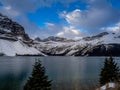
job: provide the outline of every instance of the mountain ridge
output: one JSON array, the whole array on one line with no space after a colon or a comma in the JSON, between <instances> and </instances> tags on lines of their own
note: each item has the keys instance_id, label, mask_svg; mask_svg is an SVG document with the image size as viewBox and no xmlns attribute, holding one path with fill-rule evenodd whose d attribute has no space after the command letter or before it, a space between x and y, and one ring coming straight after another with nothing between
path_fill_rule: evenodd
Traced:
<instances>
[{"instance_id":1,"label":"mountain ridge","mask_svg":"<svg viewBox=\"0 0 120 90\"><path fill-rule=\"evenodd\" d=\"M47 56L45 55L52 56L107 56L111 55L116 56L120 56L120 35L119 33L107 32L103 32L93 36L85 37L82 38L78 40L69 39L61 37L52 36L48 36L50 37L43 39L38 38L40 37L35 38L34 40L30 38L21 25L16 22L13 21L7 17L0 14L0 55L12 56L19 55L38 55Z\"/></svg>"},{"instance_id":2,"label":"mountain ridge","mask_svg":"<svg viewBox=\"0 0 120 90\"><path fill-rule=\"evenodd\" d=\"M116 56L120 56L120 40L119 35L116 34L111 32L110 33L106 32L103 32L93 36L87 37L85 37L79 40L60 42L54 41L41 42L41 41L36 45L37 44L33 45L40 50L42 52L48 55L57 56L109 56L111 55Z\"/></svg>"}]
</instances>

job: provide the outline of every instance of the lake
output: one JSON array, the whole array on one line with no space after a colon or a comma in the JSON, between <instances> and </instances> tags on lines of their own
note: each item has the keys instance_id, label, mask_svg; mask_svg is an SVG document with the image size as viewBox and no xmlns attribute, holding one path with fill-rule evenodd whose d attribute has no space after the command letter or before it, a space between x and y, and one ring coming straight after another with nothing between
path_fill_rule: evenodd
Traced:
<instances>
[{"instance_id":1,"label":"lake","mask_svg":"<svg viewBox=\"0 0 120 90\"><path fill-rule=\"evenodd\" d=\"M11 57L7 57L3 56L5 57L0 57L0 90L22 90L24 85L26 81L30 75L32 71L33 66L35 61L35 58L40 58L41 62L42 60L42 65L45 67L46 71L46 75L48 75L49 79L52 80L52 90L89 90L99 85L99 77L100 71L103 66L104 61L105 57L77 57L67 56L69 57L56 56L42 57L34 56L36 57L28 56L23 56ZM115 57L115 60L118 64L120 67L120 59L119 57Z\"/></svg>"}]
</instances>

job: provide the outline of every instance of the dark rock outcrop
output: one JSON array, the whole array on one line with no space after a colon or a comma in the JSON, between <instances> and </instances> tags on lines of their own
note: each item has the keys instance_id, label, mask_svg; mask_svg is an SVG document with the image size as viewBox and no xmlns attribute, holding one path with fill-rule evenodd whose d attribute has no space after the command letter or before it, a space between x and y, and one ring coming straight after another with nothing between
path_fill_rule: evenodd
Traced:
<instances>
[{"instance_id":1,"label":"dark rock outcrop","mask_svg":"<svg viewBox=\"0 0 120 90\"><path fill-rule=\"evenodd\" d=\"M85 54L85 55L92 56L112 56L110 55L115 56L120 56L120 44L100 44L102 45L95 46L88 50Z\"/></svg>"},{"instance_id":2,"label":"dark rock outcrop","mask_svg":"<svg viewBox=\"0 0 120 90\"><path fill-rule=\"evenodd\" d=\"M13 21L6 16L3 16L1 13L0 16L0 34L4 34L14 36L14 37L17 36L21 36L24 40L29 41L30 39L28 35L29 34L26 34L24 29L23 26L22 26L16 22Z\"/></svg>"},{"instance_id":3,"label":"dark rock outcrop","mask_svg":"<svg viewBox=\"0 0 120 90\"><path fill-rule=\"evenodd\" d=\"M34 40L39 42L42 41L39 37L36 37Z\"/></svg>"},{"instance_id":4,"label":"dark rock outcrop","mask_svg":"<svg viewBox=\"0 0 120 90\"><path fill-rule=\"evenodd\" d=\"M88 46L81 48L76 52L71 55L78 56L120 56L120 44L102 44L100 45L92 46Z\"/></svg>"}]
</instances>

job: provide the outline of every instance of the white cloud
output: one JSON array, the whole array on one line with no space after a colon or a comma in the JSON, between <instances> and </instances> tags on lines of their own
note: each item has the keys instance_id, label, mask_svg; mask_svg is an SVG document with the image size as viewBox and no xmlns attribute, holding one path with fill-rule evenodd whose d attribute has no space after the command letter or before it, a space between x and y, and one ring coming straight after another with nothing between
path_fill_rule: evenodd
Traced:
<instances>
[{"instance_id":1,"label":"white cloud","mask_svg":"<svg viewBox=\"0 0 120 90\"><path fill-rule=\"evenodd\" d=\"M0 6L0 10L2 14L6 15L12 18L14 18L20 15L20 12L17 11L10 6Z\"/></svg>"},{"instance_id":2,"label":"white cloud","mask_svg":"<svg viewBox=\"0 0 120 90\"><path fill-rule=\"evenodd\" d=\"M82 33L79 29L77 29L73 26L63 26L62 31L60 31L60 32L56 34L56 36L61 37L70 38L74 39L78 37L83 37L84 33L83 35L83 31Z\"/></svg>"},{"instance_id":3,"label":"white cloud","mask_svg":"<svg viewBox=\"0 0 120 90\"><path fill-rule=\"evenodd\" d=\"M54 25L56 24L47 22L44 24L48 27L49 27L56 26Z\"/></svg>"},{"instance_id":4,"label":"white cloud","mask_svg":"<svg viewBox=\"0 0 120 90\"><path fill-rule=\"evenodd\" d=\"M113 26L105 27L101 28L101 30L108 31L109 32L120 33L120 22L118 23Z\"/></svg>"},{"instance_id":5,"label":"white cloud","mask_svg":"<svg viewBox=\"0 0 120 90\"><path fill-rule=\"evenodd\" d=\"M46 28L42 28L38 27L35 23L30 22L28 18L26 17L27 13L35 12L36 10L42 7L50 7L54 4L59 2L65 5L78 1L80 0L0 0L0 1L3 5L4 6L0 6L0 9L1 13L13 18L13 20L15 20L17 21L24 26L26 31L31 35L34 34L34 35L38 35L43 38L44 38L51 35L64 36L62 37L74 38L81 37L86 34L84 34L81 29L77 28L80 27L87 28L87 29L92 31L95 32L96 28L98 29L102 27L104 27L112 23L115 23L119 21L120 19L120 10L116 10L111 7L109 3L106 2L106 0L82 0L86 2L84 3L90 4L87 6L89 6L87 10L84 10L76 9L70 12L64 11L59 15L64 18L67 22L68 25L67 26L62 24L63 25L57 25L53 23L48 23L50 22L45 23ZM108 27L105 29L109 30L118 31L119 28L117 24L115 27Z\"/></svg>"},{"instance_id":6,"label":"white cloud","mask_svg":"<svg viewBox=\"0 0 120 90\"><path fill-rule=\"evenodd\" d=\"M3 8L7 9L5 10L11 10L11 6L7 6Z\"/></svg>"},{"instance_id":7,"label":"white cloud","mask_svg":"<svg viewBox=\"0 0 120 90\"><path fill-rule=\"evenodd\" d=\"M93 30L93 29L97 29L108 25L114 23L118 22L120 19L120 11L115 9L113 9L113 8L107 1L103 0L88 0L89 2L89 9L85 10L76 9L70 12L64 11L59 15L62 17L70 24L76 26L82 27Z\"/></svg>"},{"instance_id":8,"label":"white cloud","mask_svg":"<svg viewBox=\"0 0 120 90\"><path fill-rule=\"evenodd\" d=\"M1 2L3 6L0 6L0 10L2 14L7 16L11 18L19 23L24 27L26 32L31 36L33 37L38 36L42 38L45 38L49 36L56 35L56 33L61 32L59 31L63 31L62 30L63 25L58 25L53 23L47 22L46 23L42 22L45 24L45 28L40 28L42 27L38 26L34 23L29 21L28 17L25 15L30 12L31 13L32 11L32 13L36 11L38 9L42 7L51 7L52 5L53 4L58 3L58 2L62 4L66 5L70 3L72 3L78 0L66 0L68 1L62 0L21 0L23 1L15 0L0 0L0 2Z\"/></svg>"},{"instance_id":9,"label":"white cloud","mask_svg":"<svg viewBox=\"0 0 120 90\"><path fill-rule=\"evenodd\" d=\"M41 28L40 25L38 30L36 31L39 31L35 34L38 34L35 36L38 36L42 39L47 37L50 36L55 36L56 34L57 33L61 31L62 31L62 25L58 24L60 25L53 23L47 22L43 24L46 24L44 25L46 26Z\"/></svg>"},{"instance_id":10,"label":"white cloud","mask_svg":"<svg viewBox=\"0 0 120 90\"><path fill-rule=\"evenodd\" d=\"M80 15L82 15L80 10L78 9L74 10L73 12L66 14L65 18L67 21L69 23L74 25L79 23L79 20L77 20L83 16Z\"/></svg>"},{"instance_id":11,"label":"white cloud","mask_svg":"<svg viewBox=\"0 0 120 90\"><path fill-rule=\"evenodd\" d=\"M57 34L58 37L63 37L64 36L64 32L60 32L58 33Z\"/></svg>"}]
</instances>

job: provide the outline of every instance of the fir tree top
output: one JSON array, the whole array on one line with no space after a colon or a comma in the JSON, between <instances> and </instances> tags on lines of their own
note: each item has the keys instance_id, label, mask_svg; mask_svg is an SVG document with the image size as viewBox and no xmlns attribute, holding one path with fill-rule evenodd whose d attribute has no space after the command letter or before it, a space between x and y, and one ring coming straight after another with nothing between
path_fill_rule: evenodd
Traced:
<instances>
[{"instance_id":1,"label":"fir tree top","mask_svg":"<svg viewBox=\"0 0 120 90\"><path fill-rule=\"evenodd\" d=\"M119 79L119 67L118 67L116 62L114 61L112 57L108 57L110 58L106 58L104 62L104 66L101 71L100 76L100 84L102 85L111 81L118 81Z\"/></svg>"},{"instance_id":2,"label":"fir tree top","mask_svg":"<svg viewBox=\"0 0 120 90\"><path fill-rule=\"evenodd\" d=\"M41 64L40 60L38 59L35 60L35 65L33 67L32 73L28 80L27 81L27 82L24 87L24 90L51 90L51 82L52 81L48 80L48 76L46 75L45 74L45 69Z\"/></svg>"}]
</instances>

